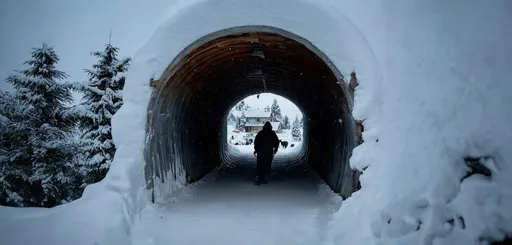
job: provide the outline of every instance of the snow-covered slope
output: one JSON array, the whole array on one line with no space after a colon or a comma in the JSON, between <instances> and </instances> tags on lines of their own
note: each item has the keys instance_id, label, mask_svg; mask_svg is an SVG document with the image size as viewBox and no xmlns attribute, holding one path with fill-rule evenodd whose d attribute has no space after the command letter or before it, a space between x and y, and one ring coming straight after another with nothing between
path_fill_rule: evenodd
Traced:
<instances>
[{"instance_id":1,"label":"snow-covered slope","mask_svg":"<svg viewBox=\"0 0 512 245\"><path fill-rule=\"evenodd\" d=\"M129 222L130 215L126 206L128 202L116 193L112 192L101 192L101 195L97 195L94 199L83 198L68 204L55 207L51 209L35 208L16 208L0 207L0 236L2 237L0 244L11 245L11 244L22 245L36 245L40 244L63 245L75 244L76 245L123 245L130 244L129 237L129 231L131 226Z\"/></svg>"},{"instance_id":2,"label":"snow-covered slope","mask_svg":"<svg viewBox=\"0 0 512 245\"><path fill-rule=\"evenodd\" d=\"M394 1L384 6L386 32L383 57L379 58L383 76L382 105L380 116L364 135L366 143L356 149L350 163L357 168L369 167L361 177L362 190L344 203L331 230L332 237L337 244L373 244L378 241L382 244L475 244L478 239L489 238L502 239L505 232L512 232L512 183L510 178L512 165L512 133L508 128L512 118L512 98L508 95L512 90L511 71L512 59L512 46L508 41L512 36L512 3L508 1L478 1ZM493 156L496 166L491 178L475 175L459 182L468 170L462 159L467 156L488 156Z\"/></svg>"},{"instance_id":3,"label":"snow-covered slope","mask_svg":"<svg viewBox=\"0 0 512 245\"><path fill-rule=\"evenodd\" d=\"M192 0L180 1L170 19L160 27L135 57L128 74L124 95L125 104L113 119L114 140L118 148L112 167L104 181L87 188L82 199L70 205L69 211L90 210L98 215L71 215L67 223L79 223L74 234L96 234L95 240L114 241L130 230L121 226L117 232L90 233L102 229L93 225L104 221L103 212L109 213L111 224L121 224L129 227L131 220L149 201L144 189L143 160L145 115L151 91L148 80L152 77L158 77L181 50L206 34L234 26L251 25L265 25L281 28L309 40L329 58L343 74L356 70L360 81L356 96L354 117L365 118L364 144L354 150L351 165L361 169L367 167L361 179L362 189L344 202L329 230L331 244L476 244L478 239L487 237L502 238L505 232L512 232L512 194L510 190L512 170L512 134L508 125L512 120L512 97L508 96L512 89L512 44L512 2L505 0L442 1L378 0L360 1L266 0L253 1L245 0ZM495 159L492 178L473 176L459 183L467 170L462 159L469 155L490 155ZM14 229L36 229L46 218L19 221L12 226L1 226L2 236L15 234ZM67 244L51 241L52 235L45 234L37 239L42 244ZM69 214L58 212L61 226ZM55 233L54 240L65 241ZM102 200L112 198L114 205Z\"/></svg>"}]
</instances>

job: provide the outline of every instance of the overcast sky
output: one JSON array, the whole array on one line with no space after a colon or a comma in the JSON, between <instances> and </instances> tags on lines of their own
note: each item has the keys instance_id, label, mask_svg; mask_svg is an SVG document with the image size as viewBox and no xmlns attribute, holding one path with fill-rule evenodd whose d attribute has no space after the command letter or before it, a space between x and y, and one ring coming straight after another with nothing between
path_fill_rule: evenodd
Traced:
<instances>
[{"instance_id":1,"label":"overcast sky","mask_svg":"<svg viewBox=\"0 0 512 245\"><path fill-rule=\"evenodd\" d=\"M133 56L137 50L143 46L157 27L165 21L171 11L172 6L177 0L154 0L148 1L132 0L0 0L0 90L11 90L10 85L4 82L6 77L13 74L13 70L22 68L22 63L30 58L31 48L41 46L44 41L54 47L61 59L57 67L69 74L70 81L84 81L88 79L82 69L89 68L97 60L89 54L93 51L103 50L104 46L108 41L110 28L112 31L112 43L120 48L121 57ZM283 112L293 119L297 115L301 117L300 111L293 103L281 97L277 97L278 101ZM263 108L267 105L271 105L275 95L269 94L262 94L261 98L251 97L246 100L251 106Z\"/></svg>"},{"instance_id":2,"label":"overcast sky","mask_svg":"<svg viewBox=\"0 0 512 245\"><path fill-rule=\"evenodd\" d=\"M31 47L40 47L44 41L54 47L61 59L57 67L69 74L71 80L82 81L88 79L82 69L89 68L97 60L89 54L93 51L103 50L104 46L108 41L109 32L112 27L112 43L120 48L120 56L133 56L138 49L144 45L154 31L165 19L174 0L153 0L149 1L131 0L10 0L0 0L0 89L6 90L11 88L5 82L5 78L13 73L13 69L20 69L23 62L30 58Z\"/></svg>"},{"instance_id":3,"label":"overcast sky","mask_svg":"<svg viewBox=\"0 0 512 245\"><path fill-rule=\"evenodd\" d=\"M302 118L302 114L300 110L297 106L287 99L283 97L270 93L261 93L259 98L255 95L250 96L244 99L245 102L254 109L258 109L263 110L267 106L271 106L273 102L274 98L276 99L282 112L283 116L286 115L292 120L297 116L299 119Z\"/></svg>"}]
</instances>

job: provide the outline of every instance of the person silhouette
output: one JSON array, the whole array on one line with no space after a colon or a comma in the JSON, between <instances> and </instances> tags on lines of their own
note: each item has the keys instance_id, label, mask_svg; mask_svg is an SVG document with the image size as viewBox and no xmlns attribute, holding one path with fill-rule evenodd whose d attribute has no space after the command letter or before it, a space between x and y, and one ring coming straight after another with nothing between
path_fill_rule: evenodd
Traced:
<instances>
[{"instance_id":1,"label":"person silhouette","mask_svg":"<svg viewBox=\"0 0 512 245\"><path fill-rule=\"evenodd\" d=\"M254 142L254 154L257 158L257 173L255 183L256 185L268 183L268 178L270 174L272 161L275 154L277 153L279 145L279 140L276 133L272 129L271 123L268 120L264 125L262 130L259 131L256 136Z\"/></svg>"}]
</instances>

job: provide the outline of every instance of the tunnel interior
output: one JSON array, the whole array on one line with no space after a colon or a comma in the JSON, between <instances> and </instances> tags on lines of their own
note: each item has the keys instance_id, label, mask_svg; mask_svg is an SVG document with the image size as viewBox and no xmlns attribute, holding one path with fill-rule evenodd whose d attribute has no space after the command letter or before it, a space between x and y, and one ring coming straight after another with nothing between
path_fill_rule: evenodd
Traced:
<instances>
[{"instance_id":1,"label":"tunnel interior","mask_svg":"<svg viewBox=\"0 0 512 245\"><path fill-rule=\"evenodd\" d=\"M238 102L247 96L263 92L276 94L286 98L299 107L304 116L303 141L299 158L301 164L306 164L312 169L336 192L346 197L355 190L354 173L348 163L354 144L354 131L355 125L350 113L350 100L343 77L322 53L306 40L282 30L253 27L249 30L242 28L229 30L203 37L185 49L169 66L158 80L152 81L154 90L148 106L147 125L147 137L145 151L147 189L155 188L155 184L177 181L180 177L188 183L196 182L223 162L230 161L231 157L226 140L226 119L231 108Z\"/></svg>"}]
</instances>

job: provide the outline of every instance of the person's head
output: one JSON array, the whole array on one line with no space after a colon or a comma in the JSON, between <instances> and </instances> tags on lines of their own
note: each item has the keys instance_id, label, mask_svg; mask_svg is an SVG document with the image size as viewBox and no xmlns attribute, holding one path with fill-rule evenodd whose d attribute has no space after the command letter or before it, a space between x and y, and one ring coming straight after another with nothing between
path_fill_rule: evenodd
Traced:
<instances>
[{"instance_id":1,"label":"person's head","mask_svg":"<svg viewBox=\"0 0 512 245\"><path fill-rule=\"evenodd\" d=\"M272 130L272 126L270 122L268 121L266 122L265 123L263 127L263 129Z\"/></svg>"}]
</instances>

